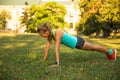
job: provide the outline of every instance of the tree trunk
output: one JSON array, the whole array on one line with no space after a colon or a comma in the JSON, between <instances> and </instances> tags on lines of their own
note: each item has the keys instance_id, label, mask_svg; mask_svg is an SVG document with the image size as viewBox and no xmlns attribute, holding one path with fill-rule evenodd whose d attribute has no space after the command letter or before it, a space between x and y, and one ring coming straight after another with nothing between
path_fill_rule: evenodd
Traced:
<instances>
[{"instance_id":1,"label":"tree trunk","mask_svg":"<svg viewBox=\"0 0 120 80\"><path fill-rule=\"evenodd\" d=\"M106 22L106 27L105 27L101 30L103 30L103 38L107 38L111 35L110 34L112 31L113 26L112 22Z\"/></svg>"},{"instance_id":2,"label":"tree trunk","mask_svg":"<svg viewBox=\"0 0 120 80\"><path fill-rule=\"evenodd\" d=\"M100 37L100 31L97 31L96 33L96 37Z\"/></svg>"}]
</instances>

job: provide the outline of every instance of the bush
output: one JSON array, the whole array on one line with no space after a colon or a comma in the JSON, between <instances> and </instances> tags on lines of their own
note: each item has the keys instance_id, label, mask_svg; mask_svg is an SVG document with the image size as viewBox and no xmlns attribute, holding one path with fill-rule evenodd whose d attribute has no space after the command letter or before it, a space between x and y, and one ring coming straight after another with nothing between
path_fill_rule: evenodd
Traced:
<instances>
[{"instance_id":1,"label":"bush","mask_svg":"<svg viewBox=\"0 0 120 80\"><path fill-rule=\"evenodd\" d=\"M66 10L64 6L55 2L49 2L47 3L41 7L35 15L35 18L34 18L36 22L36 26L38 26L42 23L47 22L51 23L52 26L53 24L53 28L58 28L63 29L66 24L64 21L64 17L66 13Z\"/></svg>"},{"instance_id":2,"label":"bush","mask_svg":"<svg viewBox=\"0 0 120 80\"><path fill-rule=\"evenodd\" d=\"M0 29L5 29L7 23L7 19L10 19L11 17L9 12L5 10L2 10L0 14Z\"/></svg>"},{"instance_id":3,"label":"bush","mask_svg":"<svg viewBox=\"0 0 120 80\"><path fill-rule=\"evenodd\" d=\"M37 5L34 5L24 8L24 10L23 14L20 19L21 23L22 26L26 26L27 27L27 31L30 32L36 32L36 30L37 26L38 26L42 23L47 22L52 23L50 24L54 27L52 28L58 28L63 29L65 25L67 25L64 21L64 17L66 13L66 10L64 6L55 2L49 2L41 6Z\"/></svg>"}]
</instances>

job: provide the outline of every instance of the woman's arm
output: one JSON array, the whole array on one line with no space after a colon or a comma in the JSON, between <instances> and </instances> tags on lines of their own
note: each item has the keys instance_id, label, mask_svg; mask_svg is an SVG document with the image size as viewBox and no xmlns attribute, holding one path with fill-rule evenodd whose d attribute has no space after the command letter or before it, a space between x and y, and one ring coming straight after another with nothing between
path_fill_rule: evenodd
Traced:
<instances>
[{"instance_id":1,"label":"woman's arm","mask_svg":"<svg viewBox=\"0 0 120 80\"><path fill-rule=\"evenodd\" d=\"M59 65L59 51L61 38L63 36L63 32L59 30L56 30L56 34L55 38L56 42L55 47L56 59L56 64Z\"/></svg>"},{"instance_id":2,"label":"woman's arm","mask_svg":"<svg viewBox=\"0 0 120 80\"><path fill-rule=\"evenodd\" d=\"M46 61L48 54L50 48L51 42L49 41L47 41L45 50L44 54L43 61Z\"/></svg>"}]
</instances>

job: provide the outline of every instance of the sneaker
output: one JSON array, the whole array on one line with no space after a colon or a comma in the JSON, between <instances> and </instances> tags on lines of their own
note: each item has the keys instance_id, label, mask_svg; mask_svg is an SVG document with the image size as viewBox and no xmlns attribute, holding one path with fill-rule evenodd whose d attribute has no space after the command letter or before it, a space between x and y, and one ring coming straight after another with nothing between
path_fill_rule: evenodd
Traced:
<instances>
[{"instance_id":1,"label":"sneaker","mask_svg":"<svg viewBox=\"0 0 120 80\"><path fill-rule=\"evenodd\" d=\"M116 57L117 51L118 50L114 49L112 54L108 54L107 52L107 58L110 60L116 61Z\"/></svg>"}]
</instances>

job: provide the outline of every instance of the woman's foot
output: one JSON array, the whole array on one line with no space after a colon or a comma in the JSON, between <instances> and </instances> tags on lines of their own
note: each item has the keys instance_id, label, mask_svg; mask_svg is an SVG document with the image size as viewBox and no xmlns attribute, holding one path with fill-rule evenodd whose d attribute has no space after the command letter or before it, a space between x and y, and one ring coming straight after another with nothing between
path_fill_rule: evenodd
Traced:
<instances>
[{"instance_id":1,"label":"woman's foot","mask_svg":"<svg viewBox=\"0 0 120 80\"><path fill-rule=\"evenodd\" d=\"M116 61L116 57L117 51L118 50L114 49L112 54L108 54L107 52L107 58L110 60Z\"/></svg>"}]
</instances>

